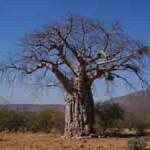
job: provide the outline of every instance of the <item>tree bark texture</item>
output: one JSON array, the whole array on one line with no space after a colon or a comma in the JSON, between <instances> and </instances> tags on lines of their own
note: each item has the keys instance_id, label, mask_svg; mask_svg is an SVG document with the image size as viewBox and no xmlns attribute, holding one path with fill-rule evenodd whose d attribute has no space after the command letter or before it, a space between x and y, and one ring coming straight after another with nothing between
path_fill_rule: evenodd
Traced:
<instances>
[{"instance_id":1,"label":"tree bark texture","mask_svg":"<svg viewBox=\"0 0 150 150\"><path fill-rule=\"evenodd\" d=\"M76 137L88 135L93 132L93 127L92 127L94 123L94 103L91 90L91 87L86 86L82 89L78 87L70 93L67 93L66 96L66 102L65 119L65 136L68 137Z\"/></svg>"}]
</instances>

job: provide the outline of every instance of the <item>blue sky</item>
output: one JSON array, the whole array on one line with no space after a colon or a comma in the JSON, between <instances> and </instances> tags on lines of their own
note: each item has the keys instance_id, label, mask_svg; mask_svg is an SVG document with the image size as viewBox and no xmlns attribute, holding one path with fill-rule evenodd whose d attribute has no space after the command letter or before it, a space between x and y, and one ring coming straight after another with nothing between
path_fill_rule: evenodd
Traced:
<instances>
[{"instance_id":1,"label":"blue sky","mask_svg":"<svg viewBox=\"0 0 150 150\"><path fill-rule=\"evenodd\" d=\"M148 0L100 0L75 0L77 1L69 0L0 0L0 59L7 57L9 53L14 53L20 49L19 44L19 39L23 37L25 33L34 29L37 29L44 25L45 25L52 21L59 21L69 13L86 16L109 23L115 21L119 21L123 24L124 28L127 33L135 36L145 41L150 42L150 1ZM63 103L63 91L61 90L53 89L48 91L41 92L37 95L32 93L30 89L19 84L15 85L13 89L7 85L1 83L0 88L0 96L9 101L9 103ZM104 87L104 83L102 81L100 85L96 84L94 88L95 90L94 95L95 99L106 99L110 96L106 95L107 92ZM134 91L127 90L119 83L121 87L119 92L114 92L114 96L122 95Z\"/></svg>"}]
</instances>

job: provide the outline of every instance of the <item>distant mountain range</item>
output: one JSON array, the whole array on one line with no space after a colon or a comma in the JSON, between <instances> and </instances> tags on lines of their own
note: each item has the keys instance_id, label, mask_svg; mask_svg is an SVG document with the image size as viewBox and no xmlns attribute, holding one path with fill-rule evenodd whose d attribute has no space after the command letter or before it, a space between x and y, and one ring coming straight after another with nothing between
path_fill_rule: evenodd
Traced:
<instances>
[{"instance_id":1,"label":"distant mountain range","mask_svg":"<svg viewBox=\"0 0 150 150\"><path fill-rule=\"evenodd\" d=\"M0 108L6 108L11 110L15 110L24 111L34 112L44 109L52 109L50 108L54 109L57 109L64 112L65 107L63 106L65 105L55 104L48 104L44 105L36 104L8 104L6 105L0 105Z\"/></svg>"},{"instance_id":2,"label":"distant mountain range","mask_svg":"<svg viewBox=\"0 0 150 150\"><path fill-rule=\"evenodd\" d=\"M146 112L150 112L150 91L139 91L141 92L137 92L123 96L119 97L116 97L111 100L107 100L112 103L117 103L127 111L131 112L138 111ZM8 104L6 105L0 105L0 108L5 107L9 109L15 110L28 111L32 111L32 112L47 108L53 108L58 109L62 111L66 110L65 109L64 105L56 104L41 105L35 104Z\"/></svg>"}]
</instances>

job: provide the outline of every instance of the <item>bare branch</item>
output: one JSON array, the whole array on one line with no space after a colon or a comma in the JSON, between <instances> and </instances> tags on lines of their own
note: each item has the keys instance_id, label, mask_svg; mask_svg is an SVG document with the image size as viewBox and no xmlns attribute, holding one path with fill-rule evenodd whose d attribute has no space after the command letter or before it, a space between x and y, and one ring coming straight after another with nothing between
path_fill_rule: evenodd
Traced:
<instances>
[{"instance_id":1,"label":"bare branch","mask_svg":"<svg viewBox=\"0 0 150 150\"><path fill-rule=\"evenodd\" d=\"M142 63L145 64L144 59L149 56L150 48L144 43L129 37L121 30L120 26L117 22L111 26L107 26L101 22L86 18L82 17L73 16L69 16L65 22L51 24L45 28L40 31L35 31L28 33L22 41L23 50L20 56L15 57L17 58L10 59L9 63L4 64L0 68L0 72L6 72L6 70L16 70L22 73L28 74L32 74L41 70L47 69L54 74L61 83L65 89L69 91L73 86L76 79L80 80L83 84L89 80L92 82L98 78L104 78L105 74L115 73L117 71L132 71L143 83L145 80L140 79L139 73L141 72L142 68ZM115 76L119 78L120 74ZM124 77L124 81L126 81Z\"/></svg>"},{"instance_id":2,"label":"bare branch","mask_svg":"<svg viewBox=\"0 0 150 150\"><path fill-rule=\"evenodd\" d=\"M128 82L128 79L122 76L115 73L111 73L113 76L118 78L122 80L131 88L135 90L135 88L132 84L132 82L131 84L129 80Z\"/></svg>"}]
</instances>

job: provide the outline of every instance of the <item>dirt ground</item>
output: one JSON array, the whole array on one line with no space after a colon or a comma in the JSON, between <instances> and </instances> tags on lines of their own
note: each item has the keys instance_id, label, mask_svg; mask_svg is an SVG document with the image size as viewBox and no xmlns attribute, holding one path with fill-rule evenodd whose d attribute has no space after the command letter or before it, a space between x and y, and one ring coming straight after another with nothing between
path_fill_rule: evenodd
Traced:
<instances>
[{"instance_id":1,"label":"dirt ground","mask_svg":"<svg viewBox=\"0 0 150 150\"><path fill-rule=\"evenodd\" d=\"M119 138L109 138L89 139L65 139L53 137L48 134L38 134L24 133L26 134L18 133L19 134L11 133L8 134L4 133L0 133L0 150L127 150L127 139Z\"/></svg>"}]
</instances>

